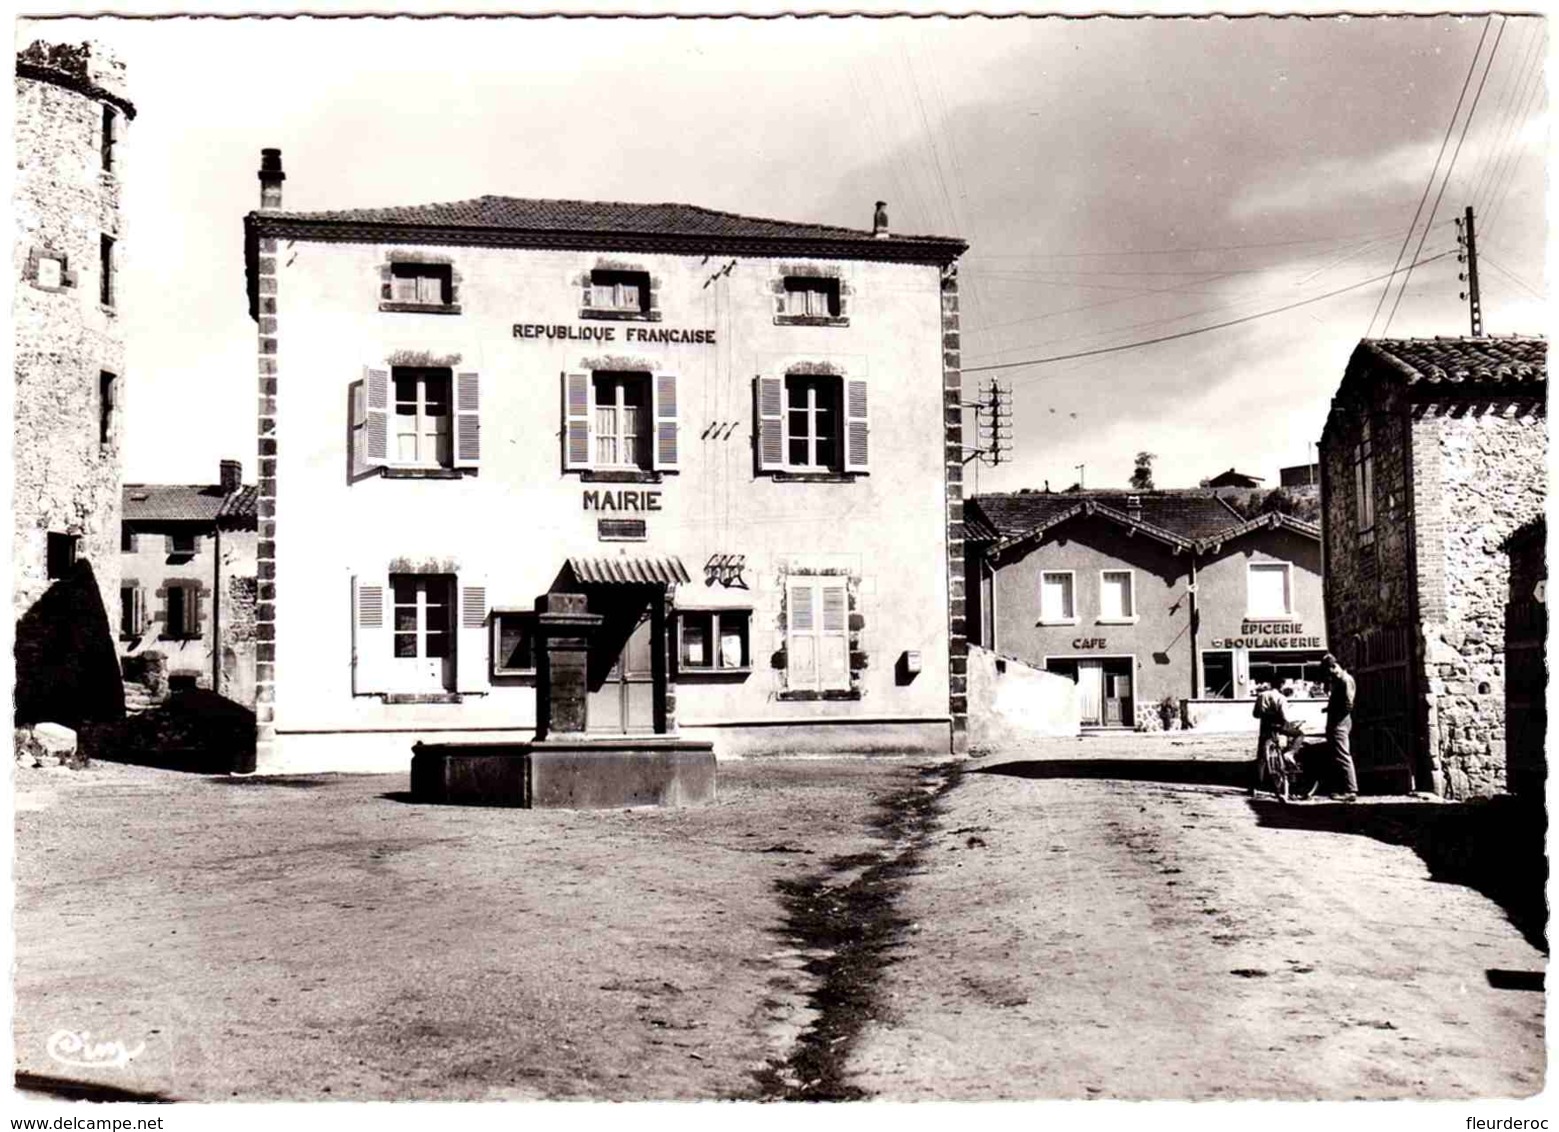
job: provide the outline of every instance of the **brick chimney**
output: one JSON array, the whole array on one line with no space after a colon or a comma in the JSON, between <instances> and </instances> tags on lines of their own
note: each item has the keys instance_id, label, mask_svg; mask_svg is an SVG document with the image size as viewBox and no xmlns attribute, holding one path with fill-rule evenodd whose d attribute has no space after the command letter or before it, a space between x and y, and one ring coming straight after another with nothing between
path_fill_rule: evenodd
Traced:
<instances>
[{"instance_id":1,"label":"brick chimney","mask_svg":"<svg viewBox=\"0 0 1559 1132\"><path fill-rule=\"evenodd\" d=\"M889 235L887 210L885 201L876 201L875 206L873 228L873 237L884 238Z\"/></svg>"},{"instance_id":2,"label":"brick chimney","mask_svg":"<svg viewBox=\"0 0 1559 1132\"><path fill-rule=\"evenodd\" d=\"M224 495L230 495L242 488L242 464L239 460L225 459L220 461L220 475L219 484Z\"/></svg>"},{"instance_id":3,"label":"brick chimney","mask_svg":"<svg viewBox=\"0 0 1559 1132\"><path fill-rule=\"evenodd\" d=\"M277 148L262 148L261 153L261 165L258 175L261 185L261 209L280 209L282 205L282 182L287 178L282 168L281 151Z\"/></svg>"}]
</instances>

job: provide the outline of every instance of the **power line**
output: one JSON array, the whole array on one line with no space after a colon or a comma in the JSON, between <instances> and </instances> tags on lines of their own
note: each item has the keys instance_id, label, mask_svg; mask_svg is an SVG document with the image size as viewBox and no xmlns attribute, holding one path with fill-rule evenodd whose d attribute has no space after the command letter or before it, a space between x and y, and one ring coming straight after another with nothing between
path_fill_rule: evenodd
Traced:
<instances>
[{"instance_id":1,"label":"power line","mask_svg":"<svg viewBox=\"0 0 1559 1132\"><path fill-rule=\"evenodd\" d=\"M1243 250L1327 243L1341 243L1356 240L1378 240L1386 237L1390 233L1358 233L1358 234L1229 245L1113 251L1081 251L1034 253L998 253L963 257L965 262L995 259L1067 258L1191 254L1215 251Z\"/></svg>"},{"instance_id":2,"label":"power line","mask_svg":"<svg viewBox=\"0 0 1559 1132\"><path fill-rule=\"evenodd\" d=\"M1432 225L1440 204L1450 180L1476 110L1506 26L1509 19L1503 19L1486 62L1484 71L1466 118L1431 211L1428 224ZM1382 336L1386 335L1405 294L1411 275L1411 266L1404 276L1391 312L1382 328ZM1426 225L1414 254L1415 258L1421 254L1429 229Z\"/></svg>"},{"instance_id":3,"label":"power line","mask_svg":"<svg viewBox=\"0 0 1559 1132\"><path fill-rule=\"evenodd\" d=\"M1309 305L1388 279L1393 275L1455 254L1453 250L1448 250L1387 273L1326 293L1269 310L1207 326L1140 341L1067 354L1020 361L963 368L963 373L985 372L1082 358L1128 350L1180 339L1253 321Z\"/></svg>"},{"instance_id":4,"label":"power line","mask_svg":"<svg viewBox=\"0 0 1559 1132\"><path fill-rule=\"evenodd\" d=\"M1438 173L1440 162L1443 157L1473 74L1492 19L1486 20L1451 118L1448 123L1442 143L1409 227L1397 256L1391 275L1366 329L1365 336L1368 337L1391 289L1390 280L1397 272L1414 232Z\"/></svg>"},{"instance_id":5,"label":"power line","mask_svg":"<svg viewBox=\"0 0 1559 1132\"><path fill-rule=\"evenodd\" d=\"M1491 177L1488 203L1485 219L1485 236L1492 230L1496 214L1500 213L1521 160L1521 147L1518 142L1521 123L1525 121L1532 107L1544 90L1540 61L1534 60L1535 64L1529 73L1529 82L1516 119L1517 124L1507 140L1508 148L1501 154L1499 166Z\"/></svg>"},{"instance_id":6,"label":"power line","mask_svg":"<svg viewBox=\"0 0 1559 1132\"><path fill-rule=\"evenodd\" d=\"M1488 256L1486 249L1480 251L1480 260L1494 267L1504 275L1540 300L1547 299L1545 295L1538 289L1530 284L1514 271L1506 268Z\"/></svg>"}]
</instances>

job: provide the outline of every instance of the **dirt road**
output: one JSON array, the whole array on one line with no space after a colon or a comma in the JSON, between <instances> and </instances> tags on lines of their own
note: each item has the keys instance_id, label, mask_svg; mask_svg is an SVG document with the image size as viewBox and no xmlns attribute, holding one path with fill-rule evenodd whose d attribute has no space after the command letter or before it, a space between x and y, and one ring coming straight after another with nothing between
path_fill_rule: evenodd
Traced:
<instances>
[{"instance_id":1,"label":"dirt road","mask_svg":"<svg viewBox=\"0 0 1559 1132\"><path fill-rule=\"evenodd\" d=\"M1542 955L1487 898L1464 886L1431 882L1425 863L1409 848L1337 828L1341 802L1288 807L1244 797L1240 746L1129 739L1044 744L1021 758L975 761L944 800L938 833L904 894L901 912L917 929L880 987L889 1016L868 1027L851 1061L851 1080L866 1093L887 1099L1116 1098L1425 1098L1529 1096L1543 1087ZM1374 801L1361 801L1348 828L1367 829Z\"/></svg>"},{"instance_id":2,"label":"dirt road","mask_svg":"<svg viewBox=\"0 0 1559 1132\"><path fill-rule=\"evenodd\" d=\"M99 763L85 771L18 771L15 1022L17 1069L32 1087L58 1094L196 1099L625 1099L755 1097L769 1063L782 1061L812 1016L801 997L807 960L784 937L778 884L830 859L873 847L875 801L916 778L908 763L891 761L739 763L720 768L720 803L705 809L570 813L408 805L405 776L226 780ZM49 1040L63 1030L142 1050L128 1065L80 1068L49 1056Z\"/></svg>"}]
</instances>

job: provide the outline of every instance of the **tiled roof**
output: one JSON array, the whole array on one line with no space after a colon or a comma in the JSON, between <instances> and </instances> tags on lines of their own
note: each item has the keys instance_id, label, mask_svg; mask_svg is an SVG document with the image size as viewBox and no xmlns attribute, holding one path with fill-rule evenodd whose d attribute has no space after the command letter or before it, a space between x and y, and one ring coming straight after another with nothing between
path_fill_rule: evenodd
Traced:
<instances>
[{"instance_id":1,"label":"tiled roof","mask_svg":"<svg viewBox=\"0 0 1559 1132\"><path fill-rule=\"evenodd\" d=\"M1208 489L1173 489L1143 492L1112 490L1068 492L1036 492L980 495L970 499L965 521L984 524L1001 540L1019 538L1039 528L1047 527L1086 501L1123 516L1129 515L1128 497L1135 496L1140 502L1140 523L1169 533L1181 540L1193 540L1211 535L1243 521L1239 513Z\"/></svg>"},{"instance_id":2,"label":"tiled roof","mask_svg":"<svg viewBox=\"0 0 1559 1132\"><path fill-rule=\"evenodd\" d=\"M257 491L253 485L246 485L230 495L224 493L217 485L124 484L123 489L123 520L128 521L157 522L188 521L216 524L220 520L223 527L241 527L253 525L257 511L256 503Z\"/></svg>"},{"instance_id":3,"label":"tiled roof","mask_svg":"<svg viewBox=\"0 0 1559 1132\"><path fill-rule=\"evenodd\" d=\"M1260 530L1289 530L1319 542L1322 530L1318 524L1298 519L1290 515L1274 512L1266 512L1227 529L1202 538L1200 542L1204 548L1210 544L1221 544Z\"/></svg>"},{"instance_id":4,"label":"tiled roof","mask_svg":"<svg viewBox=\"0 0 1559 1132\"><path fill-rule=\"evenodd\" d=\"M1547 340L1540 337L1457 337L1422 339L1366 339L1361 341L1354 355L1355 362L1367 359L1382 362L1387 370L1409 385L1470 385L1512 387L1527 387L1546 383Z\"/></svg>"},{"instance_id":5,"label":"tiled roof","mask_svg":"<svg viewBox=\"0 0 1559 1132\"><path fill-rule=\"evenodd\" d=\"M256 529L258 514L258 490L256 485L242 485L238 490L225 497L217 517L218 525L226 529Z\"/></svg>"},{"instance_id":6,"label":"tiled roof","mask_svg":"<svg viewBox=\"0 0 1559 1132\"><path fill-rule=\"evenodd\" d=\"M469 200L398 207L307 212L270 211L254 214L257 219L332 224L473 229L528 233L664 236L691 238L860 243L872 247L902 243L936 243L963 250L963 241L945 237L898 235L876 237L869 231L833 226L750 217L686 204L533 199L486 195Z\"/></svg>"}]
</instances>

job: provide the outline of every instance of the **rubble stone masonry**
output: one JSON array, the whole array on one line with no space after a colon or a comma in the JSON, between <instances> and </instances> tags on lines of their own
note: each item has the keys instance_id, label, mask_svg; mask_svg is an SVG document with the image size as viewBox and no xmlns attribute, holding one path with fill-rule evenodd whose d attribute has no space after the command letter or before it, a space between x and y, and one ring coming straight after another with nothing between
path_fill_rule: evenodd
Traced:
<instances>
[{"instance_id":1,"label":"rubble stone masonry","mask_svg":"<svg viewBox=\"0 0 1559 1132\"><path fill-rule=\"evenodd\" d=\"M78 536L77 555L92 564L106 610L117 611L119 582L120 476L125 369L116 280L104 291L101 267L104 235L112 239L116 257L122 232L119 208L123 129L134 108L123 100L124 67L94 48L80 70L19 61L16 78L13 278L15 285L14 551L13 600L17 618L34 605L49 586L46 553L49 533ZM105 375L112 375L107 437L99 436ZM105 112L116 140L104 162Z\"/></svg>"},{"instance_id":2,"label":"rubble stone masonry","mask_svg":"<svg viewBox=\"0 0 1559 1132\"><path fill-rule=\"evenodd\" d=\"M1437 478L1436 491L1420 480L1416 506L1420 536L1417 559L1429 748L1445 792L1453 797L1492 793L1504 787L1506 756L1504 665L1505 609L1509 593L1509 560L1502 543L1522 524L1542 514L1546 496L1546 416L1541 401L1527 401L1461 406L1428 405L1413 421L1415 464L1424 479Z\"/></svg>"}]
</instances>

